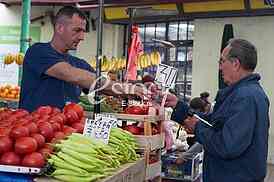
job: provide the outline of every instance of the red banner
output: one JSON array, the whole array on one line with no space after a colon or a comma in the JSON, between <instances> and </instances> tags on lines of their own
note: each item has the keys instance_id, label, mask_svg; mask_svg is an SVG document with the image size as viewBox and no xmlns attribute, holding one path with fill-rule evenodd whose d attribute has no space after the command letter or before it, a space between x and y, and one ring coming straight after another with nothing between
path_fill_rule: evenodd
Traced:
<instances>
[{"instance_id":1,"label":"red banner","mask_svg":"<svg viewBox=\"0 0 274 182\"><path fill-rule=\"evenodd\" d=\"M137 76L137 61L138 55L139 55L143 53L143 47L141 39L139 35L138 26L132 26L132 37L130 46L128 50L128 61L127 68L125 76L125 80L136 80Z\"/></svg>"}]
</instances>

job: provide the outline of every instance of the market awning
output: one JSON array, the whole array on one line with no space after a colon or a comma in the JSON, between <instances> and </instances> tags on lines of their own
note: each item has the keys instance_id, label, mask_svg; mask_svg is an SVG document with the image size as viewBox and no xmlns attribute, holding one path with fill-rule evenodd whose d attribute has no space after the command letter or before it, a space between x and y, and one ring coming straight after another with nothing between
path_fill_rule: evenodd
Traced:
<instances>
[{"instance_id":1,"label":"market awning","mask_svg":"<svg viewBox=\"0 0 274 182\"><path fill-rule=\"evenodd\" d=\"M105 18L106 22L117 23L129 23L129 18L127 11L128 7L137 8L137 10L134 18L135 22L140 23L144 22L167 21L201 18L225 17L248 16L253 16L274 15L274 8L266 4L266 1L262 0L142 0L138 1L134 0L104 0L105 14ZM98 0L32 0L32 6L69 5L74 5L84 10L89 10L98 7ZM9 5L21 5L22 0L0 0L0 2Z\"/></svg>"}]
</instances>

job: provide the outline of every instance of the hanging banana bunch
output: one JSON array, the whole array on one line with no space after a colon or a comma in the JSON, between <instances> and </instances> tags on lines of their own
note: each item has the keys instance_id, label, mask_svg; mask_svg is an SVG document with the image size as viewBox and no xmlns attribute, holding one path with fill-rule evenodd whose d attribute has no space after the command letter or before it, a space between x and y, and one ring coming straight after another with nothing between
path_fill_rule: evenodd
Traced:
<instances>
[{"instance_id":1,"label":"hanging banana bunch","mask_svg":"<svg viewBox=\"0 0 274 182\"><path fill-rule=\"evenodd\" d=\"M118 63L117 58L113 57L112 57L109 64L109 71L114 71L118 70L117 61Z\"/></svg>"},{"instance_id":2,"label":"hanging banana bunch","mask_svg":"<svg viewBox=\"0 0 274 182\"><path fill-rule=\"evenodd\" d=\"M24 54L22 53L18 53L14 56L15 58L15 60L16 64L21 65L23 64L24 56Z\"/></svg>"},{"instance_id":3,"label":"hanging banana bunch","mask_svg":"<svg viewBox=\"0 0 274 182\"><path fill-rule=\"evenodd\" d=\"M8 54L4 56L4 64L7 65L12 64L14 62L18 65L22 65L23 63L24 58L24 54L23 53L19 53L15 54L8 53Z\"/></svg>"},{"instance_id":4,"label":"hanging banana bunch","mask_svg":"<svg viewBox=\"0 0 274 182\"><path fill-rule=\"evenodd\" d=\"M94 57L92 57L88 63L89 63L91 67L95 70L96 68L96 58Z\"/></svg>"},{"instance_id":5,"label":"hanging banana bunch","mask_svg":"<svg viewBox=\"0 0 274 182\"><path fill-rule=\"evenodd\" d=\"M152 65L157 65L161 63L161 57L159 52L157 51L153 51L150 55L150 57Z\"/></svg>"},{"instance_id":6,"label":"hanging banana bunch","mask_svg":"<svg viewBox=\"0 0 274 182\"><path fill-rule=\"evenodd\" d=\"M12 64L14 62L15 58L12 54L8 53L8 54L4 56L4 64L7 65Z\"/></svg>"}]
</instances>

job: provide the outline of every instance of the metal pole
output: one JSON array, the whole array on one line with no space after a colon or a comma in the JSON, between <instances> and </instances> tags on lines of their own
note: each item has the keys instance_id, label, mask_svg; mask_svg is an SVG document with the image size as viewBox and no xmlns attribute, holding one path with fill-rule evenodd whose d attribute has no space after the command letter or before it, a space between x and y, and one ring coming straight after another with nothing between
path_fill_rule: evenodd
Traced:
<instances>
[{"instance_id":1,"label":"metal pole","mask_svg":"<svg viewBox=\"0 0 274 182\"><path fill-rule=\"evenodd\" d=\"M128 8L128 10L129 20L130 20L128 25L127 28L127 42L125 48L126 65L126 69L125 74L127 74L128 58L129 54L128 56L128 51L131 41L131 34L133 21L134 15L134 9L132 8ZM128 98L123 98L122 101L122 107L124 111L127 108L128 104ZM127 124L127 122L126 121L122 121L122 128L124 128ZM122 81L125 81L124 75L123 74Z\"/></svg>"},{"instance_id":2,"label":"metal pole","mask_svg":"<svg viewBox=\"0 0 274 182\"><path fill-rule=\"evenodd\" d=\"M25 54L29 46L30 38L29 36L30 32L30 20L31 4L31 0L23 0L22 12L21 27L20 44L20 52ZM22 75L22 68L20 65L19 70L19 76L18 83L20 86Z\"/></svg>"},{"instance_id":3,"label":"metal pole","mask_svg":"<svg viewBox=\"0 0 274 182\"><path fill-rule=\"evenodd\" d=\"M186 96L187 84L187 70L188 62L187 58L188 48L188 44L186 47L185 54L184 69L184 93L183 97L184 95L184 100L186 100ZM188 38L189 34L188 36L189 30L189 23L187 20L187 26L186 35L186 39L188 42Z\"/></svg>"},{"instance_id":4,"label":"metal pole","mask_svg":"<svg viewBox=\"0 0 274 182\"><path fill-rule=\"evenodd\" d=\"M128 49L130 45L131 39L131 32L133 23L134 13L134 9L132 8L128 8L129 20L130 18L129 24L127 28L127 40L126 49L125 53L127 62L125 63L127 63L126 66L128 63Z\"/></svg>"},{"instance_id":5,"label":"metal pole","mask_svg":"<svg viewBox=\"0 0 274 182\"><path fill-rule=\"evenodd\" d=\"M96 64L96 78L100 78L101 76L101 63L103 58L102 57L102 40L103 22L104 0L99 0L99 8L97 24L97 47ZM99 94L96 90L95 94L95 100L97 104L95 104L94 111L94 113L100 113L100 102L99 104L100 99L100 92ZM96 82L96 89L97 91L99 89L101 85L101 81L100 80Z\"/></svg>"}]
</instances>

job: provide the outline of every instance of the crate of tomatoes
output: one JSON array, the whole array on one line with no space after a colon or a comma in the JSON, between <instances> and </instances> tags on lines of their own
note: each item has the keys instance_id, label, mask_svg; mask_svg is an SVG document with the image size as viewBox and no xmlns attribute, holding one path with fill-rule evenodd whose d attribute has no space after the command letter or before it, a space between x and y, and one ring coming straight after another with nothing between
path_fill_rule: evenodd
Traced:
<instances>
[{"instance_id":1,"label":"crate of tomatoes","mask_svg":"<svg viewBox=\"0 0 274 182\"><path fill-rule=\"evenodd\" d=\"M0 112L0 171L6 172L29 173L39 173L44 165L49 154L53 152L52 144L55 143L69 135L76 132L81 133L83 132L84 125L83 108L75 103L70 103L64 107L63 111L55 107L47 106L41 106L31 113L23 109L12 110L10 109L2 109Z\"/></svg>"}]
</instances>

